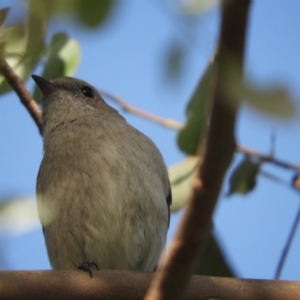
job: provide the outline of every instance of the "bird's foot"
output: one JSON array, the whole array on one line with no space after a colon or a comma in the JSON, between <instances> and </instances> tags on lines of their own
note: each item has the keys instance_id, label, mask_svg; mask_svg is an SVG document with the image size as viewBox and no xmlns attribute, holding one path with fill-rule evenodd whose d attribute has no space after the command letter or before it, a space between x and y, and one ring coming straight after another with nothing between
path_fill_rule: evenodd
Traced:
<instances>
[{"instance_id":1,"label":"bird's foot","mask_svg":"<svg viewBox=\"0 0 300 300\"><path fill-rule=\"evenodd\" d=\"M98 270L99 270L98 266L95 262L91 261L85 261L81 263L78 267L78 269L82 270L89 273L91 278L93 277L92 270L91 272L91 267L95 266L97 269Z\"/></svg>"}]
</instances>

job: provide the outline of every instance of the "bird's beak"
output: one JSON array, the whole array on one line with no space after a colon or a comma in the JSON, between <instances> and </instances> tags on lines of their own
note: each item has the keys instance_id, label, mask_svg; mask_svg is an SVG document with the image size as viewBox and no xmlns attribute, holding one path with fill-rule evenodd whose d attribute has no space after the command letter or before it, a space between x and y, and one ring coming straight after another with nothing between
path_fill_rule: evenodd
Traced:
<instances>
[{"instance_id":1,"label":"bird's beak","mask_svg":"<svg viewBox=\"0 0 300 300\"><path fill-rule=\"evenodd\" d=\"M41 91L43 95L43 96L47 96L54 92L58 90L59 89L48 81L41 77L36 75L32 75L33 80L35 81Z\"/></svg>"}]
</instances>

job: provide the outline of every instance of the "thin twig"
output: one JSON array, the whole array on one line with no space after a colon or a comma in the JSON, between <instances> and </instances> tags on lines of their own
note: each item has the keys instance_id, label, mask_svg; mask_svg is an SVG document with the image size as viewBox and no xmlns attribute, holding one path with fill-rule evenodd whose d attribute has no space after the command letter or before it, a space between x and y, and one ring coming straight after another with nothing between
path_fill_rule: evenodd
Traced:
<instances>
[{"instance_id":1,"label":"thin twig","mask_svg":"<svg viewBox=\"0 0 300 300\"><path fill-rule=\"evenodd\" d=\"M204 244L211 222L211 218L222 184L225 174L232 161L233 154L235 149L234 131L236 115L240 99L229 93L228 88L228 75L230 71L228 64L233 57L236 61L236 70L239 75L237 85L241 84L242 68L244 52L244 45L248 11L250 0L234 0L222 2L222 21L219 47L219 51L216 57L215 92L203 160L197 171L187 205L174 238L170 243L168 252L156 274L144 299L148 300L177 299L182 299L187 289L191 271L198 257L199 250ZM235 105L229 106L234 100Z\"/></svg>"},{"instance_id":2,"label":"thin twig","mask_svg":"<svg viewBox=\"0 0 300 300\"><path fill-rule=\"evenodd\" d=\"M279 160L270 155L266 155L259 152L255 150L243 147L244 146L237 145L236 147L236 151L247 155L252 156L259 158L262 162L268 162L281 167L299 172L300 172L300 165L288 163L281 160Z\"/></svg>"},{"instance_id":3,"label":"thin twig","mask_svg":"<svg viewBox=\"0 0 300 300\"><path fill-rule=\"evenodd\" d=\"M292 228L289 234L288 238L281 255L277 268L274 279L278 280L280 277L285 261L289 250L292 242L294 238L300 218L300 206L297 213L297 214L293 223Z\"/></svg>"},{"instance_id":4,"label":"thin twig","mask_svg":"<svg viewBox=\"0 0 300 300\"><path fill-rule=\"evenodd\" d=\"M120 97L98 89L99 93L104 97L106 97L118 104L123 110L131 113L153 122L169 128L173 128L174 129L179 130L182 128L182 124L177 121L170 119L165 119L156 115L150 113L133 106L129 104L121 98Z\"/></svg>"},{"instance_id":5,"label":"thin twig","mask_svg":"<svg viewBox=\"0 0 300 300\"><path fill-rule=\"evenodd\" d=\"M37 126L41 135L42 135L42 117L41 112L38 106L26 88L23 82L8 64L4 58L0 56L0 71L14 91L17 93L21 102L25 107L33 119Z\"/></svg>"},{"instance_id":6,"label":"thin twig","mask_svg":"<svg viewBox=\"0 0 300 300\"><path fill-rule=\"evenodd\" d=\"M100 94L112 101L118 104L124 111L128 112L145 119L163 126L173 129L178 130L182 129L184 125L177 121L172 119L166 119L159 116L155 115L131 105L120 97L112 94L103 90L99 90ZM300 164L292 164L278 159L274 157L273 152L274 154L274 135L272 135L271 147L272 151L269 155L261 153L256 150L252 149L239 145L236 146L236 151L250 156L257 157L261 161L271 163L286 169L294 170L295 171L300 172Z\"/></svg>"},{"instance_id":7,"label":"thin twig","mask_svg":"<svg viewBox=\"0 0 300 300\"><path fill-rule=\"evenodd\" d=\"M274 157L275 153L276 141L276 135L274 129L271 135L270 151L270 153L269 151L270 156Z\"/></svg>"}]
</instances>

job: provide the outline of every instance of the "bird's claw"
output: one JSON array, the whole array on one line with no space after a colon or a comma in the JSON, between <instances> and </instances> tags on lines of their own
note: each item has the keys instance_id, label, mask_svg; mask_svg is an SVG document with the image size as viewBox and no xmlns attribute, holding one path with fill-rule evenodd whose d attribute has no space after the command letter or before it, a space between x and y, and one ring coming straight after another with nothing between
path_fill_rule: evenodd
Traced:
<instances>
[{"instance_id":1,"label":"bird's claw","mask_svg":"<svg viewBox=\"0 0 300 300\"><path fill-rule=\"evenodd\" d=\"M99 270L98 266L95 262L91 261L87 261L89 262L82 262L78 267L78 269L82 270L89 273L91 278L93 278L93 276L92 272L90 268L93 266L94 266L98 269L96 270Z\"/></svg>"}]
</instances>

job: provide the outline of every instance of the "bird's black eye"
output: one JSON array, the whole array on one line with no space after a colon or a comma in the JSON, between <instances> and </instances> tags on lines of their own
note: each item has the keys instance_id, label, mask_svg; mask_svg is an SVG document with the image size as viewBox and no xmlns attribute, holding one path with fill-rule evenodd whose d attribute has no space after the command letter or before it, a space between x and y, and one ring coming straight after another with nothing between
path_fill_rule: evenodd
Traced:
<instances>
[{"instance_id":1,"label":"bird's black eye","mask_svg":"<svg viewBox=\"0 0 300 300\"><path fill-rule=\"evenodd\" d=\"M94 92L93 89L87 86L82 88L82 92L85 96L90 98L94 98L95 94L94 96Z\"/></svg>"}]
</instances>

